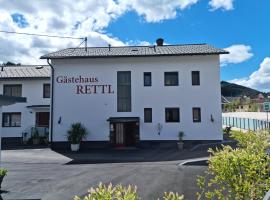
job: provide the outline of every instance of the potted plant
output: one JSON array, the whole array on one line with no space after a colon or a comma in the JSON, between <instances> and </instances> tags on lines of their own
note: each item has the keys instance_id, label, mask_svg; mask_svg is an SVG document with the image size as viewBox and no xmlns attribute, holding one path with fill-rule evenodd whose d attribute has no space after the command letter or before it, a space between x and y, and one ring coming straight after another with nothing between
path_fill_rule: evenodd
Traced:
<instances>
[{"instance_id":1,"label":"potted plant","mask_svg":"<svg viewBox=\"0 0 270 200\"><path fill-rule=\"evenodd\" d=\"M179 131L178 136L178 140L179 138L177 145L178 145L178 149L181 150L183 150L184 146L183 138L184 136L184 132L183 131Z\"/></svg>"},{"instance_id":2,"label":"potted plant","mask_svg":"<svg viewBox=\"0 0 270 200\"><path fill-rule=\"evenodd\" d=\"M71 150L74 151L78 151L80 147L80 142L86 137L88 133L86 129L82 124L78 122L79 123L73 123L67 133L67 138L68 140L71 144Z\"/></svg>"},{"instance_id":3,"label":"potted plant","mask_svg":"<svg viewBox=\"0 0 270 200\"><path fill-rule=\"evenodd\" d=\"M7 172L7 170L3 168L0 168L0 188L1 190L1 185L4 177L6 176Z\"/></svg>"},{"instance_id":4,"label":"potted plant","mask_svg":"<svg viewBox=\"0 0 270 200\"><path fill-rule=\"evenodd\" d=\"M40 138L39 133L37 128L33 128L32 131L32 137L33 143L34 145L38 145L40 142Z\"/></svg>"}]
</instances>

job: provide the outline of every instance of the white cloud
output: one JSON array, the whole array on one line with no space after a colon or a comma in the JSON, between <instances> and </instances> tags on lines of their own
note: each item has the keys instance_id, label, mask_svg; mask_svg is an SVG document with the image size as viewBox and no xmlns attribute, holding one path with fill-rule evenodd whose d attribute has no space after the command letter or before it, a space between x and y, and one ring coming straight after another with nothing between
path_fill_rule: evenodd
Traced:
<instances>
[{"instance_id":1,"label":"white cloud","mask_svg":"<svg viewBox=\"0 0 270 200\"><path fill-rule=\"evenodd\" d=\"M233 7L233 1L235 0L212 0L209 2L209 6L210 5L212 10L222 9L227 10L231 10L235 7Z\"/></svg>"},{"instance_id":2,"label":"white cloud","mask_svg":"<svg viewBox=\"0 0 270 200\"><path fill-rule=\"evenodd\" d=\"M266 57L262 62L259 67L259 69L253 72L249 77L231 80L230 82L231 82L242 85L258 89L265 91L270 91L270 57Z\"/></svg>"},{"instance_id":3,"label":"white cloud","mask_svg":"<svg viewBox=\"0 0 270 200\"><path fill-rule=\"evenodd\" d=\"M130 9L134 10L140 15L144 17L147 22L159 22L163 20L176 18L177 14L177 10L183 10L198 2L198 0L157 0L153 1L137 0L123 0L125 6L129 8Z\"/></svg>"},{"instance_id":4,"label":"white cloud","mask_svg":"<svg viewBox=\"0 0 270 200\"><path fill-rule=\"evenodd\" d=\"M223 50L225 50L229 52L229 54L227 54L221 55L220 59L221 63L222 66L226 65L230 63L235 64L241 63L248 60L249 59L253 56L253 53L250 51L252 50L250 46L241 44L237 44L228 47Z\"/></svg>"}]
</instances>

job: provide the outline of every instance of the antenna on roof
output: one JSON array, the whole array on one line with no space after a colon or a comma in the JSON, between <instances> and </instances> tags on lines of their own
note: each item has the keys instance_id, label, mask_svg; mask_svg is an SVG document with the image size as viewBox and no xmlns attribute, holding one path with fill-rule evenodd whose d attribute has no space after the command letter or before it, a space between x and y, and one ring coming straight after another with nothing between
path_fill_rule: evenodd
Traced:
<instances>
[{"instance_id":1,"label":"antenna on roof","mask_svg":"<svg viewBox=\"0 0 270 200\"><path fill-rule=\"evenodd\" d=\"M84 38L85 46L85 50L87 53L87 37Z\"/></svg>"},{"instance_id":2,"label":"antenna on roof","mask_svg":"<svg viewBox=\"0 0 270 200\"><path fill-rule=\"evenodd\" d=\"M111 47L110 43L109 45L108 43L109 50L110 52Z\"/></svg>"}]
</instances>

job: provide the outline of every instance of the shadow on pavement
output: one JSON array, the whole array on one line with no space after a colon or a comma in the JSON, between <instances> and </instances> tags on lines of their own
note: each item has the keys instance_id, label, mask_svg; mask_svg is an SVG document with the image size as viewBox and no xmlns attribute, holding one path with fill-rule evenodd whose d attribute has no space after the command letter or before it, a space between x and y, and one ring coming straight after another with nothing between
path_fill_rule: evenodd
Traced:
<instances>
[{"instance_id":1,"label":"shadow on pavement","mask_svg":"<svg viewBox=\"0 0 270 200\"><path fill-rule=\"evenodd\" d=\"M192 151L186 150L180 151L176 149L130 149L126 150L108 149L95 149L91 150L85 150L77 152L65 151L55 151L73 160L65 164L67 165L78 164L93 164L112 163L116 163L149 162L175 161L189 159L208 156L209 154L206 150L200 151Z\"/></svg>"}]
</instances>

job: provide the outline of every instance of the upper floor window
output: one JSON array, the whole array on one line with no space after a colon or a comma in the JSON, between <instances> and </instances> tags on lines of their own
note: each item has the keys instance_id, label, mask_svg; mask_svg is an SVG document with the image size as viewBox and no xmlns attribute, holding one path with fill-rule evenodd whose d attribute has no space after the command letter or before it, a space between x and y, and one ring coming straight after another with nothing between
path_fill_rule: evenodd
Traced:
<instances>
[{"instance_id":1,"label":"upper floor window","mask_svg":"<svg viewBox=\"0 0 270 200\"><path fill-rule=\"evenodd\" d=\"M3 87L3 95L18 97L21 97L22 95L22 85L20 84L4 84Z\"/></svg>"},{"instance_id":2,"label":"upper floor window","mask_svg":"<svg viewBox=\"0 0 270 200\"><path fill-rule=\"evenodd\" d=\"M197 107L194 107L193 110L193 122L201 122L201 108Z\"/></svg>"},{"instance_id":3,"label":"upper floor window","mask_svg":"<svg viewBox=\"0 0 270 200\"><path fill-rule=\"evenodd\" d=\"M149 123L153 122L152 121L152 108L144 108L144 122Z\"/></svg>"},{"instance_id":4,"label":"upper floor window","mask_svg":"<svg viewBox=\"0 0 270 200\"><path fill-rule=\"evenodd\" d=\"M180 122L180 112L179 108L165 108L165 116L166 122Z\"/></svg>"},{"instance_id":5,"label":"upper floor window","mask_svg":"<svg viewBox=\"0 0 270 200\"><path fill-rule=\"evenodd\" d=\"M43 84L43 98L50 98L50 84Z\"/></svg>"},{"instance_id":6,"label":"upper floor window","mask_svg":"<svg viewBox=\"0 0 270 200\"><path fill-rule=\"evenodd\" d=\"M3 113L2 116L2 127L20 127L21 125L21 113Z\"/></svg>"},{"instance_id":7,"label":"upper floor window","mask_svg":"<svg viewBox=\"0 0 270 200\"><path fill-rule=\"evenodd\" d=\"M198 71L192 71L192 85L200 85L200 72Z\"/></svg>"},{"instance_id":8,"label":"upper floor window","mask_svg":"<svg viewBox=\"0 0 270 200\"><path fill-rule=\"evenodd\" d=\"M164 75L164 85L167 86L178 86L179 82L178 84L178 72L165 72Z\"/></svg>"},{"instance_id":9,"label":"upper floor window","mask_svg":"<svg viewBox=\"0 0 270 200\"><path fill-rule=\"evenodd\" d=\"M152 85L151 81L152 83L151 78L151 72L144 72L144 86L150 86Z\"/></svg>"},{"instance_id":10,"label":"upper floor window","mask_svg":"<svg viewBox=\"0 0 270 200\"><path fill-rule=\"evenodd\" d=\"M129 71L118 71L117 74L117 111L120 112L131 112L131 72Z\"/></svg>"}]
</instances>

